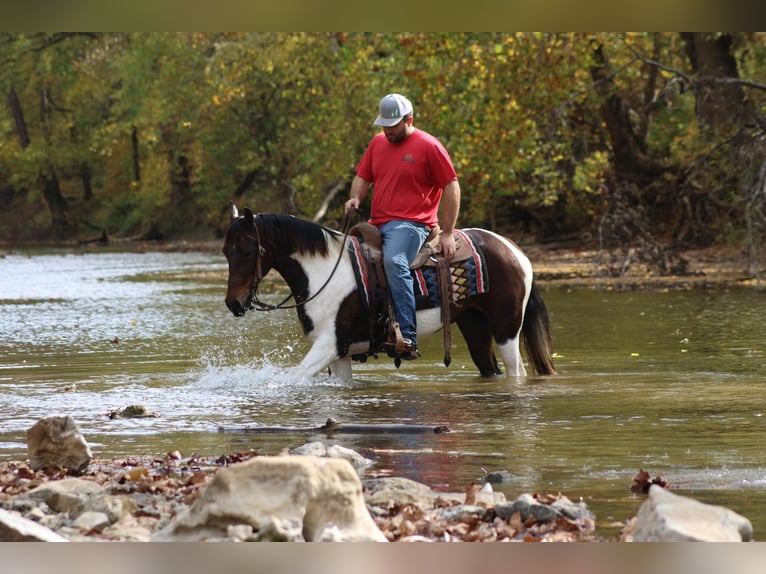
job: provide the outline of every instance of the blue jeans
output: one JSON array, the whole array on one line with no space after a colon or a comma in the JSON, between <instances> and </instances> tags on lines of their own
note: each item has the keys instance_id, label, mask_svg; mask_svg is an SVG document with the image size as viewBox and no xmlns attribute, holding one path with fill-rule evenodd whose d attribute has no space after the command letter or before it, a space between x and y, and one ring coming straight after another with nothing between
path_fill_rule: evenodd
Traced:
<instances>
[{"instance_id":1,"label":"blue jeans","mask_svg":"<svg viewBox=\"0 0 766 574\"><path fill-rule=\"evenodd\" d=\"M415 301L412 276L409 267L410 262L414 259L429 233L429 228L423 224L406 221L388 221L379 227L384 242L382 247L384 266L393 308L403 337L416 341L416 320Z\"/></svg>"}]
</instances>

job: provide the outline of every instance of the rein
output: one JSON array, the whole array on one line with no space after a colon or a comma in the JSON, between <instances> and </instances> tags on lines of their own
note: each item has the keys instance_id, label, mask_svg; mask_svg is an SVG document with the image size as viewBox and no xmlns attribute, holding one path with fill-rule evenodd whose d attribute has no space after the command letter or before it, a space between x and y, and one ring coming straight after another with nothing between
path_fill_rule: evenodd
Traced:
<instances>
[{"instance_id":1,"label":"rein","mask_svg":"<svg viewBox=\"0 0 766 574\"><path fill-rule=\"evenodd\" d=\"M309 302L319 295L327 286L337 270L343 255L346 241L349 233L351 218L348 213L343 216L341 224L343 231L343 246L339 249L339 253L331 272L320 288L312 295L305 300L288 305L285 304L292 298L295 299L295 294L291 291L285 299L275 305L269 304L261 301L258 297L257 288L263 276L261 265L261 260L266 251L262 244L256 218L253 218L253 224L255 229L256 237L255 238L258 244L258 251L251 289L253 297L253 309L257 311L264 311L268 312L281 309L289 309L301 307ZM360 210L356 210L358 214Z\"/></svg>"}]
</instances>

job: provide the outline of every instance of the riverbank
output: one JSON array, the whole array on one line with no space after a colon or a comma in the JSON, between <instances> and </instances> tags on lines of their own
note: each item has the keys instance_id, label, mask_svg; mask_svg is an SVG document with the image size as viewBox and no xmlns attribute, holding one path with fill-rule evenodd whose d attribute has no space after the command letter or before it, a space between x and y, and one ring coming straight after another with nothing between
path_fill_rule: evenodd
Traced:
<instances>
[{"instance_id":1,"label":"riverbank","mask_svg":"<svg viewBox=\"0 0 766 574\"><path fill-rule=\"evenodd\" d=\"M187 511L220 471L260 457L255 451L226 454L218 457L184 456L176 450L165 455L92 460L85 471L75 476L66 470L32 470L29 461L0 462L0 508L29 521L29 531L34 530L32 523L43 527L40 540L64 540L80 542L149 542ZM362 468L367 461L352 451L343 448L341 453L361 474L365 503L375 524L389 542L449 541L454 542L542 542L609 541L597 535L595 518L583 502L573 502L561 494L521 494L516 501L508 501L503 494L493 492L490 482L468 485L464 493L438 492L425 485L407 479L387 478L365 478ZM254 536L251 528L245 535L235 529L217 541L242 541ZM5 516L0 516L0 541L16 540L4 524ZM317 444L311 443L284 455L315 451ZM271 532L266 540L281 539L284 534Z\"/></svg>"},{"instance_id":2,"label":"riverbank","mask_svg":"<svg viewBox=\"0 0 766 574\"><path fill-rule=\"evenodd\" d=\"M532 263L537 280L544 284L562 286L625 290L686 289L695 287L737 286L760 287L766 285L764 271L766 265L760 259L754 258L750 262L746 251L733 247L715 247L683 251L676 254L687 263L686 274L661 274L645 264L637 261L634 253L622 251L603 251L594 246L585 246L581 248L563 247L552 248L539 245L529 245L524 249Z\"/></svg>"},{"instance_id":3,"label":"riverbank","mask_svg":"<svg viewBox=\"0 0 766 574\"><path fill-rule=\"evenodd\" d=\"M695 287L735 286L758 287L766 286L766 254L749 254L746 248L732 246L715 246L676 252L675 257L685 262L686 271L682 274L662 274L638 260L634 250L603 250L593 243L568 243L546 244L519 241L520 245L532 263L536 278L541 284L602 289L635 290L640 289L686 289ZM124 239L112 241L108 244L67 242L57 244L28 242L23 244L0 242L0 259L5 253L59 250L70 252L128 251L133 252L221 252L222 241L215 240L193 240L149 241Z\"/></svg>"}]
</instances>

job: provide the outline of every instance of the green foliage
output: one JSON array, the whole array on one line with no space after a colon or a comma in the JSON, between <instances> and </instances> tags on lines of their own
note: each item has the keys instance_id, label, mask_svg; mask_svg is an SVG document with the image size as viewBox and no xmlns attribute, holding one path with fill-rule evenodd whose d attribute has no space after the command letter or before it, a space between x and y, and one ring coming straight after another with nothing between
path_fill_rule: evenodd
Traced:
<instances>
[{"instance_id":1,"label":"green foliage","mask_svg":"<svg viewBox=\"0 0 766 574\"><path fill-rule=\"evenodd\" d=\"M0 109L0 196L12 212L50 209L41 183L49 173L56 173L76 232L81 221L122 234L140 234L157 225L171 235L220 232L226 222L225 207L231 198L260 211L286 212L312 218L330 188L348 186L358 159L376 129L372 124L379 98L397 90L414 102L415 124L441 138L455 162L464 194L460 224L551 233L594 230L622 176L614 171L614 139L604 115L605 98L616 96L622 104L645 160L667 169L649 183L670 189L691 172L698 182L703 158L723 142L702 134L695 115L695 93L686 80L693 75L684 43L678 33L195 33L0 34L1 88L5 96L16 91L30 142L22 147L17 120L9 104ZM734 50L742 78L762 83L766 59L766 35L759 33L739 34ZM727 174L716 172L716 182L729 207L746 195ZM338 195L324 218L328 224L340 220L345 193ZM746 92L758 115L765 105L762 89ZM601 68L607 79L595 80ZM683 209L681 200L669 208Z\"/></svg>"}]
</instances>

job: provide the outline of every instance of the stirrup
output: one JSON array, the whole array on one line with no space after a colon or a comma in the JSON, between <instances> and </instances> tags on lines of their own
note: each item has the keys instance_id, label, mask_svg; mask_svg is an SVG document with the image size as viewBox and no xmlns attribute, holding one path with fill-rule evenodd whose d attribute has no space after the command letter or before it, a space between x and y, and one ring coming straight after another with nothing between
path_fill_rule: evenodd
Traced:
<instances>
[{"instance_id":1,"label":"stirrup","mask_svg":"<svg viewBox=\"0 0 766 574\"><path fill-rule=\"evenodd\" d=\"M412 341L408 338L403 338L404 348L400 355L401 358L405 360L413 360L419 358L421 355L417 348L417 345L413 345Z\"/></svg>"},{"instance_id":2,"label":"stirrup","mask_svg":"<svg viewBox=\"0 0 766 574\"><path fill-rule=\"evenodd\" d=\"M421 355L416 346L414 348L411 341L404 337L398 346L396 342L390 340L380 345L379 350L385 353L391 358L409 360L414 360L420 357Z\"/></svg>"}]
</instances>

